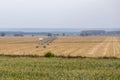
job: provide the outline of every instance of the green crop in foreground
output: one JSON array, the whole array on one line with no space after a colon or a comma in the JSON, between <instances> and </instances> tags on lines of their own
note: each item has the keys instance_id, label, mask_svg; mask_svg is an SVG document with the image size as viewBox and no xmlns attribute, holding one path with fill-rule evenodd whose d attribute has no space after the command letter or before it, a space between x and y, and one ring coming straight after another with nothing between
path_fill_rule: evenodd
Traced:
<instances>
[{"instance_id":1,"label":"green crop in foreground","mask_svg":"<svg viewBox=\"0 0 120 80\"><path fill-rule=\"evenodd\" d=\"M0 57L0 80L120 80L120 59L97 59L83 58L85 59L78 58L74 59L62 58L37 58L19 57Z\"/></svg>"}]
</instances>

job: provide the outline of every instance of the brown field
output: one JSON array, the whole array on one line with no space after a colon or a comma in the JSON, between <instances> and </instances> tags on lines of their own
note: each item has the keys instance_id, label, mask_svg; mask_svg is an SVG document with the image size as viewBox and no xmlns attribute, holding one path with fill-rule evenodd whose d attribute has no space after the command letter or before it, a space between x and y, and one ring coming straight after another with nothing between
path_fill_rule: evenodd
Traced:
<instances>
[{"instance_id":1,"label":"brown field","mask_svg":"<svg viewBox=\"0 0 120 80\"><path fill-rule=\"evenodd\" d=\"M39 37L0 37L0 54L11 55L36 55L43 56L46 52L50 51L57 55L58 56L70 56L77 57L75 56L90 57L115 57L120 58L120 37L116 36L117 37L105 36L94 36L90 37L58 37L54 42L49 44L46 48L42 48L42 46L37 43L39 43L38 38ZM39 45L41 47L37 48L35 47Z\"/></svg>"}]
</instances>

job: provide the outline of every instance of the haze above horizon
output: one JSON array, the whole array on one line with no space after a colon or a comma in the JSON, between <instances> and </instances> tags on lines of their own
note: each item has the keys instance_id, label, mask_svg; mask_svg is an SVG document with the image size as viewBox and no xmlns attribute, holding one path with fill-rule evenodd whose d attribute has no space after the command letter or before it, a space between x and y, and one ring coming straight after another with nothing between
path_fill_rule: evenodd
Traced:
<instances>
[{"instance_id":1,"label":"haze above horizon","mask_svg":"<svg viewBox=\"0 0 120 80\"><path fill-rule=\"evenodd\" d=\"M83 29L116 29L120 28L120 8L119 10L120 4L120 0L1 0L0 3L0 28L19 28L52 28L73 28L78 29L76 28Z\"/></svg>"},{"instance_id":2,"label":"haze above horizon","mask_svg":"<svg viewBox=\"0 0 120 80\"><path fill-rule=\"evenodd\" d=\"M82 28L0 28L0 32L10 32L8 31L12 32L10 31L15 32L79 32L89 30L99 30L112 31L120 31L120 28L86 28L88 29Z\"/></svg>"}]
</instances>

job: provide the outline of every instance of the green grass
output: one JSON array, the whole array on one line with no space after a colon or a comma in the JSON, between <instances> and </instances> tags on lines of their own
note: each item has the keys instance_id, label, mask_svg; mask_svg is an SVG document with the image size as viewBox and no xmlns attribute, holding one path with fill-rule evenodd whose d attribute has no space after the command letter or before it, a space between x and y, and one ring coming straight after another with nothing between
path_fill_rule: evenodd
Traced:
<instances>
[{"instance_id":1,"label":"green grass","mask_svg":"<svg viewBox=\"0 0 120 80\"><path fill-rule=\"evenodd\" d=\"M101 59L83 58L48 58L41 57L39 58L21 57L10 57L0 56L0 80L120 80L120 59Z\"/></svg>"}]
</instances>

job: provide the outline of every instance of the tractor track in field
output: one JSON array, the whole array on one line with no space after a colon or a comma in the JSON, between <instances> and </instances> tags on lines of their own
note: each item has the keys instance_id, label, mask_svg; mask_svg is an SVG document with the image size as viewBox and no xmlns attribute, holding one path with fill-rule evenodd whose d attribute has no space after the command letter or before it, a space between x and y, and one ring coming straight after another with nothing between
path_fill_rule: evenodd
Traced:
<instances>
[{"instance_id":1,"label":"tractor track in field","mask_svg":"<svg viewBox=\"0 0 120 80\"><path fill-rule=\"evenodd\" d=\"M95 52L99 50L98 49L102 48L100 47L102 46L107 43L105 42L109 40L109 38L107 38L102 42L93 47L93 49L87 54L93 55L97 53Z\"/></svg>"},{"instance_id":2,"label":"tractor track in field","mask_svg":"<svg viewBox=\"0 0 120 80\"><path fill-rule=\"evenodd\" d=\"M116 57L120 56L120 43L118 42L113 42L114 55L114 57ZM114 41L118 41L118 38L114 37L114 39L113 37Z\"/></svg>"},{"instance_id":3,"label":"tractor track in field","mask_svg":"<svg viewBox=\"0 0 120 80\"><path fill-rule=\"evenodd\" d=\"M108 48L110 45L110 43L107 43L104 48L103 53L103 55L101 56L105 57L107 53L108 49Z\"/></svg>"}]
</instances>

